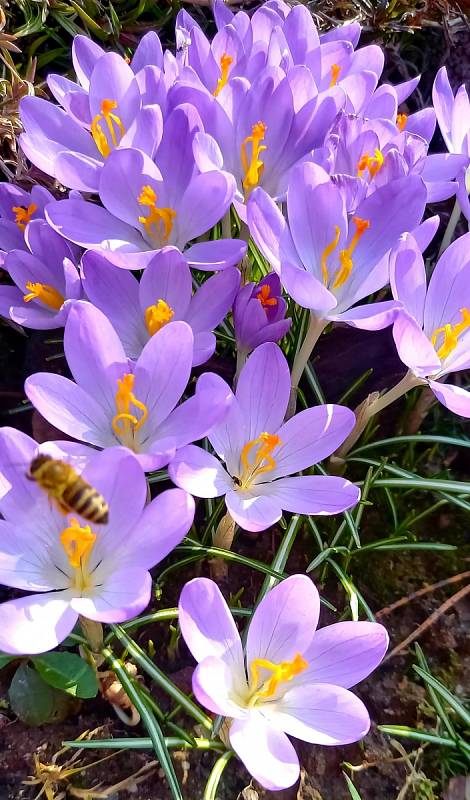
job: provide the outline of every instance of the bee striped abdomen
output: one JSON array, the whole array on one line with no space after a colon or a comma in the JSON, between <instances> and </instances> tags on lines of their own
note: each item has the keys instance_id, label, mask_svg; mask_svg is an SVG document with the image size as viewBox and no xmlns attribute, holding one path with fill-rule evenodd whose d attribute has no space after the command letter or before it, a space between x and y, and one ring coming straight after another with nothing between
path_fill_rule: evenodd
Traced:
<instances>
[{"instance_id":1,"label":"bee striped abdomen","mask_svg":"<svg viewBox=\"0 0 470 800\"><path fill-rule=\"evenodd\" d=\"M107 524L109 520L109 507L102 495L77 473L72 466L63 461L55 459L45 454L39 454L32 460L27 477L35 482L48 494L63 514L74 512L80 515L88 521L98 524Z\"/></svg>"},{"instance_id":2,"label":"bee striped abdomen","mask_svg":"<svg viewBox=\"0 0 470 800\"><path fill-rule=\"evenodd\" d=\"M77 477L65 490L61 499L63 504L79 514L87 520L99 524L104 524L108 523L109 513L108 505L98 491L81 478Z\"/></svg>"}]
</instances>

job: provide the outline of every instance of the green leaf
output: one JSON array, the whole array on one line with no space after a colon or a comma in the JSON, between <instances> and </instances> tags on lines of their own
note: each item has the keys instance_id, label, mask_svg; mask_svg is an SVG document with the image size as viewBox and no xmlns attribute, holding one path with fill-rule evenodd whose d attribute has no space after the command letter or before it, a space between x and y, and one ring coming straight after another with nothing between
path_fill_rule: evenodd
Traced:
<instances>
[{"instance_id":1,"label":"green leaf","mask_svg":"<svg viewBox=\"0 0 470 800\"><path fill-rule=\"evenodd\" d=\"M425 683L432 687L436 692L458 715L467 726L470 726L470 713L458 699L439 681L435 677L418 666L414 665L413 668L418 675L425 681Z\"/></svg>"},{"instance_id":2,"label":"green leaf","mask_svg":"<svg viewBox=\"0 0 470 800\"><path fill-rule=\"evenodd\" d=\"M12 680L9 691L9 700L12 711L26 724L32 726L37 726L47 723L59 721L64 719L76 710L76 701L67 694L49 686L34 669L24 661L18 668Z\"/></svg>"},{"instance_id":3,"label":"green leaf","mask_svg":"<svg viewBox=\"0 0 470 800\"><path fill-rule=\"evenodd\" d=\"M343 771L343 774L347 784L352 800L361 800L361 798L358 792L350 778Z\"/></svg>"},{"instance_id":4,"label":"green leaf","mask_svg":"<svg viewBox=\"0 0 470 800\"><path fill-rule=\"evenodd\" d=\"M229 761L234 754L232 751L227 751L218 758L210 774L204 791L203 800L217 800L217 792L222 774Z\"/></svg>"},{"instance_id":5,"label":"green leaf","mask_svg":"<svg viewBox=\"0 0 470 800\"><path fill-rule=\"evenodd\" d=\"M0 669L4 668L6 666L17 658L19 657L15 656L11 656L6 654L0 653Z\"/></svg>"},{"instance_id":6,"label":"green leaf","mask_svg":"<svg viewBox=\"0 0 470 800\"><path fill-rule=\"evenodd\" d=\"M50 652L34 657L32 660L36 669L46 683L75 697L86 699L96 697L98 690L98 683L95 670L78 655L66 652Z\"/></svg>"}]
</instances>

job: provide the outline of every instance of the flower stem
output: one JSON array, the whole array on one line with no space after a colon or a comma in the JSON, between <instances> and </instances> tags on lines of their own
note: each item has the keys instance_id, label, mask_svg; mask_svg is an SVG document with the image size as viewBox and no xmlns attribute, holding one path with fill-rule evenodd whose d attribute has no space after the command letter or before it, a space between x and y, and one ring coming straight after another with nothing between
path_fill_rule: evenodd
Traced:
<instances>
[{"instance_id":1,"label":"flower stem","mask_svg":"<svg viewBox=\"0 0 470 800\"><path fill-rule=\"evenodd\" d=\"M345 441L335 453L331 456L331 460L334 465L344 461L345 457L360 437L370 421L374 416L396 400L405 394L411 389L426 382L418 378L410 369L401 380L391 389L380 396L377 392L368 396L355 410L356 418L356 423L354 428Z\"/></svg>"},{"instance_id":2,"label":"flower stem","mask_svg":"<svg viewBox=\"0 0 470 800\"><path fill-rule=\"evenodd\" d=\"M285 419L289 419L295 413L297 398L297 390L300 380L316 343L327 324L327 320L318 317L311 311L308 328L302 345L296 354L293 365L291 377L291 394Z\"/></svg>"},{"instance_id":3,"label":"flower stem","mask_svg":"<svg viewBox=\"0 0 470 800\"><path fill-rule=\"evenodd\" d=\"M453 209L442 240L441 246L439 250L438 257L440 257L450 244L454 236L455 230L460 218L461 212L460 206L458 201L456 198Z\"/></svg>"},{"instance_id":4,"label":"flower stem","mask_svg":"<svg viewBox=\"0 0 470 800\"><path fill-rule=\"evenodd\" d=\"M246 350L241 350L237 349L237 354L236 369L235 376L233 382L233 389L235 392L240 374L240 373L247 359L248 353Z\"/></svg>"},{"instance_id":5,"label":"flower stem","mask_svg":"<svg viewBox=\"0 0 470 800\"><path fill-rule=\"evenodd\" d=\"M226 550L230 550L232 546L235 533L236 524L228 511L219 522L213 538L213 545L218 548ZM228 571L228 565L222 557L216 557L210 561L211 574L214 580L219 581L227 578Z\"/></svg>"},{"instance_id":6,"label":"flower stem","mask_svg":"<svg viewBox=\"0 0 470 800\"><path fill-rule=\"evenodd\" d=\"M93 654L99 654L104 645L103 634L103 627L101 623L90 620L80 615L79 620L82 631L87 640Z\"/></svg>"}]
</instances>

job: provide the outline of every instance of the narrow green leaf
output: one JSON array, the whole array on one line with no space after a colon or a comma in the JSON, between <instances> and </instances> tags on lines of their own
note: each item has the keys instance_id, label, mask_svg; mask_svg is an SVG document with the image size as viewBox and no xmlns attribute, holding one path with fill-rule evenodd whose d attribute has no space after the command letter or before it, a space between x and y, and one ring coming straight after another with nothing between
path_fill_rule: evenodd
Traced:
<instances>
[{"instance_id":1,"label":"narrow green leaf","mask_svg":"<svg viewBox=\"0 0 470 800\"><path fill-rule=\"evenodd\" d=\"M290 553L301 525L302 519L299 515L294 515L284 535L271 564L271 568L273 572L282 573L284 570ZM262 599L280 580L272 575L267 575L260 591L257 602L259 603Z\"/></svg>"},{"instance_id":2,"label":"narrow green leaf","mask_svg":"<svg viewBox=\"0 0 470 800\"><path fill-rule=\"evenodd\" d=\"M426 687L438 715L443 724L446 728L448 733L452 738L456 738L456 733L451 720L445 710L443 704L442 704L438 695L428 682L427 687ZM419 665L426 673L431 674L423 651L417 642L415 644L416 653L419 663Z\"/></svg>"},{"instance_id":3,"label":"narrow green leaf","mask_svg":"<svg viewBox=\"0 0 470 800\"><path fill-rule=\"evenodd\" d=\"M435 677L418 666L414 665L413 668L418 675L437 692L460 717L467 726L470 726L470 713L458 699L439 681Z\"/></svg>"},{"instance_id":4,"label":"narrow green leaf","mask_svg":"<svg viewBox=\"0 0 470 800\"><path fill-rule=\"evenodd\" d=\"M352 800L361 800L361 798L358 792L353 783L346 773L343 772L343 774L347 784Z\"/></svg>"},{"instance_id":5,"label":"narrow green leaf","mask_svg":"<svg viewBox=\"0 0 470 800\"><path fill-rule=\"evenodd\" d=\"M223 771L234 754L232 751L227 751L218 758L210 774L204 791L203 800L217 800L217 791Z\"/></svg>"},{"instance_id":6,"label":"narrow green leaf","mask_svg":"<svg viewBox=\"0 0 470 800\"><path fill-rule=\"evenodd\" d=\"M433 443L470 448L470 440L460 439L455 437L451 437L436 435L418 434L420 435L407 435L384 439L362 445L351 451L350 456L353 456L385 447L398 445L402 443Z\"/></svg>"},{"instance_id":7,"label":"narrow green leaf","mask_svg":"<svg viewBox=\"0 0 470 800\"><path fill-rule=\"evenodd\" d=\"M145 737L137 737L133 738L117 738L113 739L79 740L64 741L62 746L67 746L72 748L95 749L136 750L153 750L153 744L152 739ZM190 744L185 738L179 737L165 737L165 744L170 749L193 749L208 750L218 752L224 752L225 750L223 743L217 740L198 738L193 739L194 744Z\"/></svg>"},{"instance_id":8,"label":"narrow green leaf","mask_svg":"<svg viewBox=\"0 0 470 800\"><path fill-rule=\"evenodd\" d=\"M73 696L85 699L96 697L98 691L98 683L95 670L77 654L66 652L49 652L31 658L37 671L48 685L61 690Z\"/></svg>"},{"instance_id":9,"label":"narrow green leaf","mask_svg":"<svg viewBox=\"0 0 470 800\"><path fill-rule=\"evenodd\" d=\"M378 730L390 736L398 736L410 739L456 749L463 749L466 753L470 754L470 745L464 742L460 738L458 741L443 737L429 731L410 728L406 726L392 725L379 725Z\"/></svg>"}]
</instances>

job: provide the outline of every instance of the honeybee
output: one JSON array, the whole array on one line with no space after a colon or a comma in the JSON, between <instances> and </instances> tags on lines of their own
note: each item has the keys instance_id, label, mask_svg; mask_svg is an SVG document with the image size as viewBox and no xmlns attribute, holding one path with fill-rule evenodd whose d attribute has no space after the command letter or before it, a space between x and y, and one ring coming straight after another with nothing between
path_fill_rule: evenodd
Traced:
<instances>
[{"instance_id":1,"label":"honeybee","mask_svg":"<svg viewBox=\"0 0 470 800\"><path fill-rule=\"evenodd\" d=\"M109 507L102 495L77 473L75 469L67 463L44 454L38 454L31 462L27 476L31 480L35 481L49 496L63 513L75 512L88 521L97 524L107 524L109 519Z\"/></svg>"}]
</instances>

